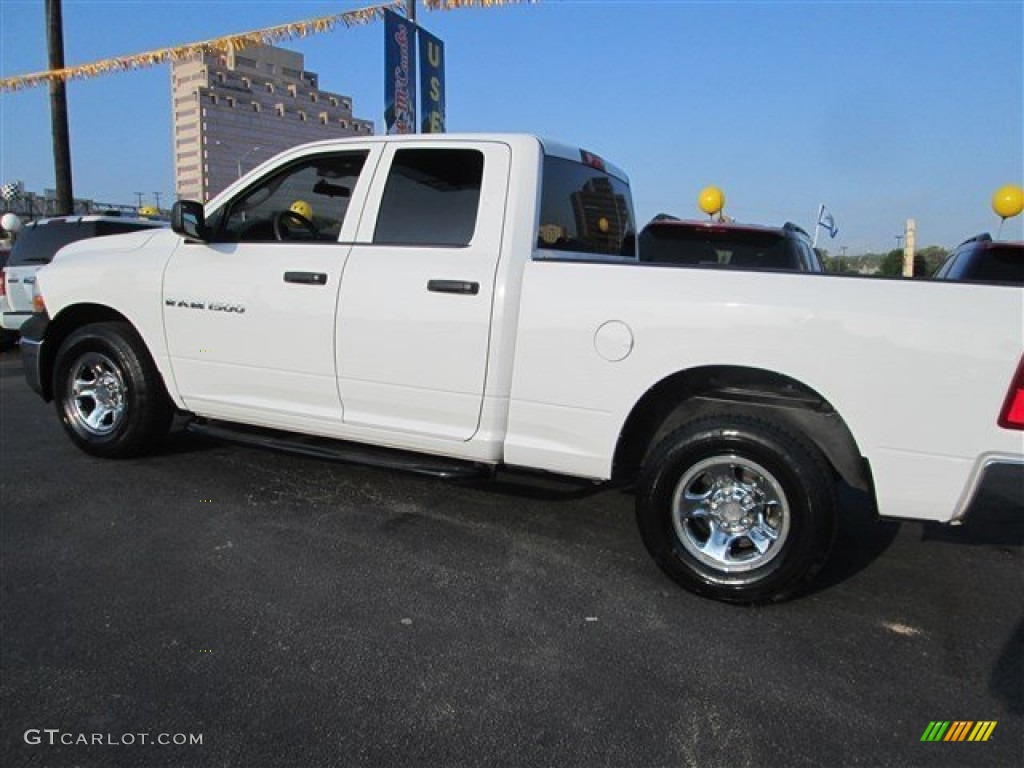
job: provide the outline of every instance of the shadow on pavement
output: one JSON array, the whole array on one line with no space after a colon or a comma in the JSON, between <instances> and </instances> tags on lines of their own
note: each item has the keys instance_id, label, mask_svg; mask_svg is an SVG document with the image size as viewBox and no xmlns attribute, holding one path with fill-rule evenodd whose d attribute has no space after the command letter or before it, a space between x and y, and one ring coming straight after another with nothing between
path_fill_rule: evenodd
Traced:
<instances>
[{"instance_id":1,"label":"shadow on pavement","mask_svg":"<svg viewBox=\"0 0 1024 768\"><path fill-rule=\"evenodd\" d=\"M1009 711L1014 714L1024 714L1024 618L1018 622L1015 630L1002 650L992 670L989 682L989 689L993 695L1005 703Z\"/></svg>"},{"instance_id":2,"label":"shadow on pavement","mask_svg":"<svg viewBox=\"0 0 1024 768\"><path fill-rule=\"evenodd\" d=\"M822 571L814 580L808 590L808 594L824 591L850 578L866 568L886 551L898 535L900 523L896 521L878 519L875 512L875 506L868 493L844 485L839 489L840 509L834 548Z\"/></svg>"},{"instance_id":3,"label":"shadow on pavement","mask_svg":"<svg viewBox=\"0 0 1024 768\"><path fill-rule=\"evenodd\" d=\"M153 455L158 456L174 455L195 453L209 450L226 445L225 443L201 436L185 432L182 426L183 420L180 424L177 417L168 435Z\"/></svg>"},{"instance_id":4,"label":"shadow on pavement","mask_svg":"<svg viewBox=\"0 0 1024 768\"><path fill-rule=\"evenodd\" d=\"M922 536L922 541L941 541L964 545L989 546L1005 548L1024 548L1024 495L1016 485L1005 485L998 488L981 492L972 505L963 525L957 526L926 524Z\"/></svg>"}]
</instances>

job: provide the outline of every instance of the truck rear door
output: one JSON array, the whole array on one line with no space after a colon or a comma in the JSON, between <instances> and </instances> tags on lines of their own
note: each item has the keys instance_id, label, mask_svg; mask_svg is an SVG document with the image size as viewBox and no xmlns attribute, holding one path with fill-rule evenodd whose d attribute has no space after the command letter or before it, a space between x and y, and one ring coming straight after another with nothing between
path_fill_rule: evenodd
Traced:
<instances>
[{"instance_id":1,"label":"truck rear door","mask_svg":"<svg viewBox=\"0 0 1024 768\"><path fill-rule=\"evenodd\" d=\"M469 440L478 428L483 397L496 269L499 259L509 175L511 149L504 143L428 140L388 144L343 274L338 309L336 363L345 424L461 441Z\"/></svg>"}]
</instances>

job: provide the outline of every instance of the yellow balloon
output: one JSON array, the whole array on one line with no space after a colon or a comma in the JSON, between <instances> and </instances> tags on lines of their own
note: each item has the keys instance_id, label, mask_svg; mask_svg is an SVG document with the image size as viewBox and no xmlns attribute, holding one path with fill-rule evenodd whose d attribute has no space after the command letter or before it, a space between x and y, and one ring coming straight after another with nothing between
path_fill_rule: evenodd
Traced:
<instances>
[{"instance_id":1,"label":"yellow balloon","mask_svg":"<svg viewBox=\"0 0 1024 768\"><path fill-rule=\"evenodd\" d=\"M1011 218L1020 214L1024 208L1024 190L1019 186L1010 184L999 188L994 194L992 198L992 207L996 214L1004 219Z\"/></svg>"},{"instance_id":2,"label":"yellow balloon","mask_svg":"<svg viewBox=\"0 0 1024 768\"><path fill-rule=\"evenodd\" d=\"M725 204L725 196L723 192L720 188L713 186L708 186L700 191L698 199L698 205L703 212L709 215L713 215L721 212Z\"/></svg>"}]
</instances>

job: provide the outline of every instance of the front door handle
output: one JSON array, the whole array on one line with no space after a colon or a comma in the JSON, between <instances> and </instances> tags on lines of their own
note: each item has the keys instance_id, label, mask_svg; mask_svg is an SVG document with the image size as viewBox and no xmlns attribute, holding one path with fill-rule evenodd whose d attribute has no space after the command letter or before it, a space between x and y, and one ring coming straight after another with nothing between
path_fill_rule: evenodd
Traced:
<instances>
[{"instance_id":1,"label":"front door handle","mask_svg":"<svg viewBox=\"0 0 1024 768\"><path fill-rule=\"evenodd\" d=\"M479 283L466 281L452 280L429 280L427 285L428 291L435 292L474 295L479 294Z\"/></svg>"},{"instance_id":2,"label":"front door handle","mask_svg":"<svg viewBox=\"0 0 1024 768\"><path fill-rule=\"evenodd\" d=\"M285 272L283 281L291 283L305 284L322 286L327 284L328 277L326 273L304 272Z\"/></svg>"}]
</instances>

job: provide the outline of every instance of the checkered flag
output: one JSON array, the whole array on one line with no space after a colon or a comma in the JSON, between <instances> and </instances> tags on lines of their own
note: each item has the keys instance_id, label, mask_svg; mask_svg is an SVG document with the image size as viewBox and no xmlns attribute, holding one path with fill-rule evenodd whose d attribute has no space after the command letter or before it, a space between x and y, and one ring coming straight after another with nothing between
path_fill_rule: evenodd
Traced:
<instances>
[{"instance_id":1,"label":"checkered flag","mask_svg":"<svg viewBox=\"0 0 1024 768\"><path fill-rule=\"evenodd\" d=\"M23 183L19 181L4 183L0 188L0 197L6 202L11 202L21 195L23 188Z\"/></svg>"}]
</instances>

